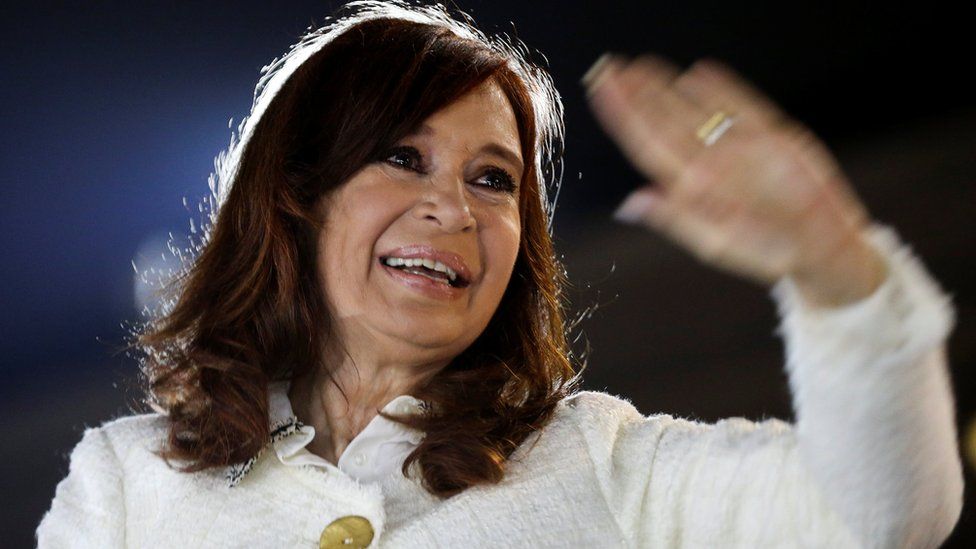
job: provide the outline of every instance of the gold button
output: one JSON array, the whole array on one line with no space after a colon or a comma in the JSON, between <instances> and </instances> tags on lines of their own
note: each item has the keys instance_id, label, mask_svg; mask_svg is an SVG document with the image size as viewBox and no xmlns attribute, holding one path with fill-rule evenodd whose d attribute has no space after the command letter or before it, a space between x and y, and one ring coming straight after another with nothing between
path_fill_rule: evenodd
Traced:
<instances>
[{"instance_id":1,"label":"gold button","mask_svg":"<svg viewBox=\"0 0 976 549\"><path fill-rule=\"evenodd\" d=\"M338 518L327 526L322 532L319 545L320 549L333 549L337 548L348 549L365 549L372 541L374 534L371 524L365 517L352 515Z\"/></svg>"}]
</instances>

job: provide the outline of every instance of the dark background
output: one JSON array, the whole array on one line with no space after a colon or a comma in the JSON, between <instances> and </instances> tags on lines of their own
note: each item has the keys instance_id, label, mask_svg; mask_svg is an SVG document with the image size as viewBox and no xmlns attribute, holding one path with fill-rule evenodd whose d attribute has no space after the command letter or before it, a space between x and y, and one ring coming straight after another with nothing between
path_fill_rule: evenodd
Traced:
<instances>
[{"instance_id":1,"label":"dark background","mask_svg":"<svg viewBox=\"0 0 976 549\"><path fill-rule=\"evenodd\" d=\"M581 327L591 346L586 387L626 396L644 413L663 412L709 421L728 416L792 418L775 313L765 288L709 270L653 233L611 223L612 208L641 180L590 117L577 79L602 51L660 53L683 65L707 55L726 61L823 138L837 155L875 219L894 226L953 297L960 316L949 346L962 438L975 418L972 385L976 354L973 234L976 107L966 74L972 71L971 31L965 17L929 2L906 8L843 4L801 7L734 2L604 2L464 0L457 3L488 32L510 32L545 55L565 105L567 130L564 182L554 227L574 287L570 294L576 313L598 306ZM0 7L0 226L2 230L0 359L5 381L0 389L0 477L7 507L0 517L0 546L31 547L34 530L67 469L67 455L85 428L127 413L133 396L123 385L137 373L133 360L115 352L125 335L124 323L140 320L133 265L154 266L168 234L189 235L215 154L229 143L228 119L246 116L260 68L284 52L310 24L321 25L339 2L238 0L218 2L64 2ZM967 507L948 546L973 546L976 523L972 508L973 462L967 459Z\"/></svg>"}]
</instances>

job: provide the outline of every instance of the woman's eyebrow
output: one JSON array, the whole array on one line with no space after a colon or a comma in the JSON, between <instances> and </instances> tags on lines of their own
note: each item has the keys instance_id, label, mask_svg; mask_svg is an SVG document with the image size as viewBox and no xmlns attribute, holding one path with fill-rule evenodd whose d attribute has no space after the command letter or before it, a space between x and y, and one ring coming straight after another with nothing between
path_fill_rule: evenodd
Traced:
<instances>
[{"instance_id":1,"label":"woman's eyebrow","mask_svg":"<svg viewBox=\"0 0 976 549\"><path fill-rule=\"evenodd\" d=\"M514 152L509 148L494 142L491 142L481 147L477 152L480 153L485 152L502 158L510 162L517 167L519 172L524 171L524 165L519 155ZM436 133L431 126L424 124L417 129L407 134L407 137L420 136L428 136Z\"/></svg>"},{"instance_id":2,"label":"woman's eyebrow","mask_svg":"<svg viewBox=\"0 0 976 549\"><path fill-rule=\"evenodd\" d=\"M501 157L507 160L517 167L519 172L523 172L524 166L519 156L514 153L510 149L496 143L489 143L480 148L480 152L484 152Z\"/></svg>"}]
</instances>

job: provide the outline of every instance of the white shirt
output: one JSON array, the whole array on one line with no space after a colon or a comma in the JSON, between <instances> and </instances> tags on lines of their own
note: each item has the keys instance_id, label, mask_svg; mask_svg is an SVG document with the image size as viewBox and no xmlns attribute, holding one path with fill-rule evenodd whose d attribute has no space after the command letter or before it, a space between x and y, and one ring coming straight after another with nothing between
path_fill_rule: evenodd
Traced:
<instances>
[{"instance_id":1,"label":"white shirt","mask_svg":"<svg viewBox=\"0 0 976 549\"><path fill-rule=\"evenodd\" d=\"M290 380L271 382L269 386L269 414L273 432L278 428L280 435L272 443L280 463L289 466L310 465L328 472L343 473L363 482L375 482L395 471L399 471L405 458L422 441L423 433L388 420L378 414L369 423L348 445L339 458L337 466L305 448L315 437L315 427L301 423L295 415L288 396ZM400 395L386 404L381 411L393 414L419 413L425 404L411 395Z\"/></svg>"}]
</instances>

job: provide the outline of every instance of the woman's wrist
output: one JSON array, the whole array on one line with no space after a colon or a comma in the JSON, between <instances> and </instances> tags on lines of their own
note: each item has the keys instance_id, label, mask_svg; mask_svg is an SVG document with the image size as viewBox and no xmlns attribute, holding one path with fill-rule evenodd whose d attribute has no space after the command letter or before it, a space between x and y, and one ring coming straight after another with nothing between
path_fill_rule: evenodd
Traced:
<instances>
[{"instance_id":1,"label":"woman's wrist","mask_svg":"<svg viewBox=\"0 0 976 549\"><path fill-rule=\"evenodd\" d=\"M834 308L846 306L866 298L875 292L887 278L888 270L886 261L876 249L859 233L856 238L849 239L848 244L812 268L796 271L790 274L799 293L806 303L812 306L822 308Z\"/></svg>"}]
</instances>

